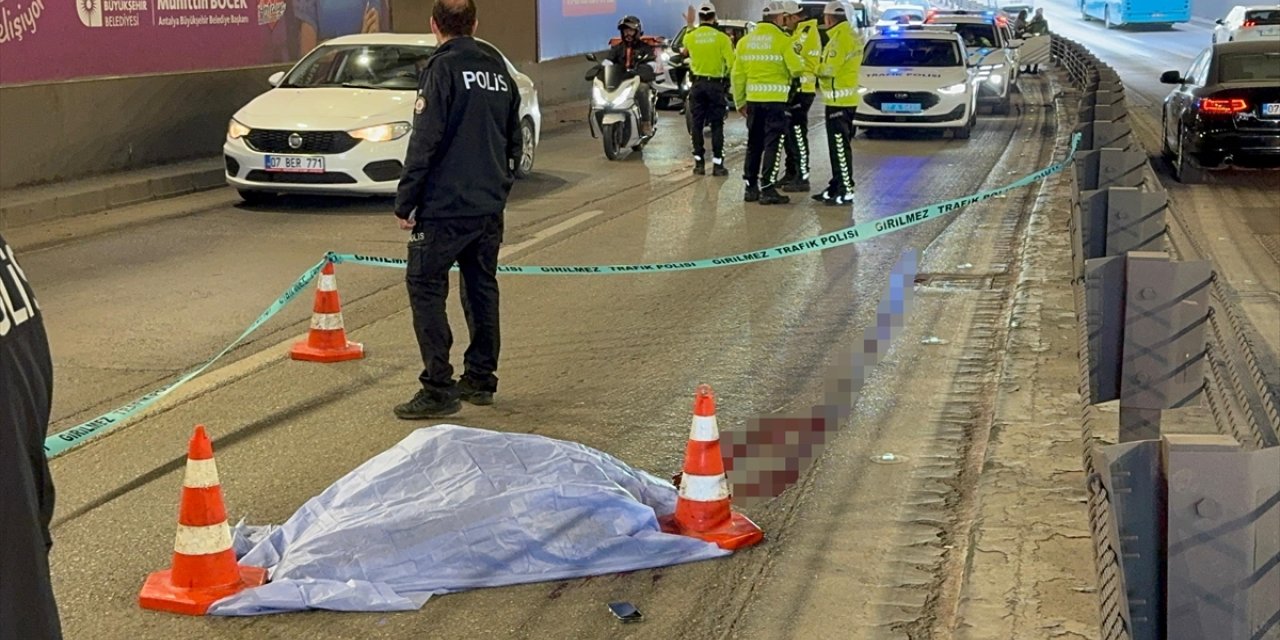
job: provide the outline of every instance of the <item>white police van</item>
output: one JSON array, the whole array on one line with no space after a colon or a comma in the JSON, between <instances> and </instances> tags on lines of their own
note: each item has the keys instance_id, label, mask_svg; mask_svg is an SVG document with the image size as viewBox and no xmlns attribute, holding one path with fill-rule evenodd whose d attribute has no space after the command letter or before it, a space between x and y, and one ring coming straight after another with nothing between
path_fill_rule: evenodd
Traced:
<instances>
[{"instance_id":1,"label":"white police van","mask_svg":"<svg viewBox=\"0 0 1280 640\"><path fill-rule=\"evenodd\" d=\"M994 113L1007 114L1010 109L1012 92L1019 76L1016 49L1022 45L1022 40L1014 39L1006 18L994 11L978 12L959 11L931 12L926 20L926 25L953 26L964 41L970 63L976 67L979 84L979 104L989 106Z\"/></svg>"},{"instance_id":2,"label":"white police van","mask_svg":"<svg viewBox=\"0 0 1280 640\"><path fill-rule=\"evenodd\" d=\"M897 128L937 128L950 130L955 138L968 139L976 121L977 93L974 70L968 62L962 38L952 28L921 25L888 25L880 28L866 44L859 80L860 103L854 114L854 124L871 135L879 130Z\"/></svg>"}]
</instances>

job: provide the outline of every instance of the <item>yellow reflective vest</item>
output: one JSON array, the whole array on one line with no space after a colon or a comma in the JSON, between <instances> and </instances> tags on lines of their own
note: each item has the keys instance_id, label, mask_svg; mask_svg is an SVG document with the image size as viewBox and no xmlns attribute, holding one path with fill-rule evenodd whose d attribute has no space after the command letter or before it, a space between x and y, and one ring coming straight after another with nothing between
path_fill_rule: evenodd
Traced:
<instances>
[{"instance_id":1,"label":"yellow reflective vest","mask_svg":"<svg viewBox=\"0 0 1280 640\"><path fill-rule=\"evenodd\" d=\"M740 39L736 48L736 59L731 76L731 90L735 105L742 106L749 102L776 103L789 102L792 80L803 73L803 61L795 51L788 35L774 23L761 22L750 33Z\"/></svg>"},{"instance_id":2,"label":"yellow reflective vest","mask_svg":"<svg viewBox=\"0 0 1280 640\"><path fill-rule=\"evenodd\" d=\"M694 76L716 78L728 78L735 61L734 45L728 35L711 25L703 24L687 33L683 39L683 45L688 54L690 71Z\"/></svg>"},{"instance_id":3,"label":"yellow reflective vest","mask_svg":"<svg viewBox=\"0 0 1280 640\"><path fill-rule=\"evenodd\" d=\"M804 63L804 71L800 76L800 91L804 93L814 93L816 89L817 72L823 55L823 48L817 20L808 20L797 25L792 38L793 50L800 56Z\"/></svg>"},{"instance_id":4,"label":"yellow reflective vest","mask_svg":"<svg viewBox=\"0 0 1280 640\"><path fill-rule=\"evenodd\" d=\"M864 44L849 22L842 22L829 29L828 34L829 39L824 49L818 74L819 78L818 84L825 105L835 107L856 107L859 103L858 89L860 68L862 64Z\"/></svg>"}]
</instances>

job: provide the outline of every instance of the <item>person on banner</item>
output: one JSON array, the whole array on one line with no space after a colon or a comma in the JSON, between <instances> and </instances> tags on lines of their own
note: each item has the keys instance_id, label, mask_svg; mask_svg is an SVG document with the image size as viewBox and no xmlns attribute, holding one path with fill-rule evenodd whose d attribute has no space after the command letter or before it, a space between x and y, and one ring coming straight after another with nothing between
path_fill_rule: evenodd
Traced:
<instances>
[{"instance_id":1,"label":"person on banner","mask_svg":"<svg viewBox=\"0 0 1280 640\"><path fill-rule=\"evenodd\" d=\"M788 127L788 108L794 79L804 72L804 63L795 51L789 36L781 29L790 15L784 2L774 0L767 3L762 12L762 21L738 42L735 62L731 75L732 96L740 111L747 117L748 141L743 177L745 184L744 201L768 205L789 203L791 199L778 191L782 176L781 141Z\"/></svg>"},{"instance_id":2,"label":"person on banner","mask_svg":"<svg viewBox=\"0 0 1280 640\"><path fill-rule=\"evenodd\" d=\"M498 382L496 375L500 345L497 261L504 230L504 212L521 154L518 87L502 60L488 55L473 38L477 17L475 0L435 0L430 25L440 44L420 77L414 120L394 211L402 230L411 231L406 279L415 333L425 368L418 378L422 387L409 402L396 406L393 413L401 419L424 419L457 413L463 400L476 405L491 405ZM460 297L471 340L464 355L464 374L455 383L449 355L453 340L446 312L450 268L457 262L461 274Z\"/></svg>"},{"instance_id":3,"label":"person on banner","mask_svg":"<svg viewBox=\"0 0 1280 640\"><path fill-rule=\"evenodd\" d=\"M786 158L783 192L808 192L810 188L809 114L815 99L816 87L816 72L824 49L816 19L805 20L802 7L793 0L788 0L784 3L787 16L786 22L794 49L804 63L804 69L800 77L793 80L793 88L788 107L789 124L784 143Z\"/></svg>"},{"instance_id":4,"label":"person on banner","mask_svg":"<svg viewBox=\"0 0 1280 640\"><path fill-rule=\"evenodd\" d=\"M849 205L853 202L855 183L852 162L852 141L855 131L853 116L859 103L858 84L863 55L864 43L849 21L845 3L835 0L824 6L824 21L829 39L825 46L818 72L818 85L821 90L825 107L827 141L833 176L826 190L811 197L829 206Z\"/></svg>"},{"instance_id":5,"label":"person on banner","mask_svg":"<svg viewBox=\"0 0 1280 640\"><path fill-rule=\"evenodd\" d=\"M722 177L730 175L724 164L724 125L727 108L727 86L735 61L734 47L729 36L716 27L717 18L715 5L706 1L698 7L699 26L686 34L683 40L689 63L691 85L689 96L692 124L691 131L693 152L695 163L694 174L705 175L705 143L704 128L710 126L712 141L712 176Z\"/></svg>"},{"instance_id":6,"label":"person on banner","mask_svg":"<svg viewBox=\"0 0 1280 640\"><path fill-rule=\"evenodd\" d=\"M390 6L388 0L290 0L291 12L297 27L298 57L305 55L324 41L340 36L356 34L386 32L391 31Z\"/></svg>"},{"instance_id":7,"label":"person on banner","mask_svg":"<svg viewBox=\"0 0 1280 640\"><path fill-rule=\"evenodd\" d=\"M639 76L640 84L636 99L641 111L641 134L647 136L651 134L654 121L652 93L652 83L656 77L656 53L653 46L643 40L643 24L637 16L626 15L618 23L617 28L620 33L620 42L612 47L606 58L611 64L621 66L627 73Z\"/></svg>"},{"instance_id":8,"label":"person on banner","mask_svg":"<svg viewBox=\"0 0 1280 640\"><path fill-rule=\"evenodd\" d=\"M58 640L62 638L60 618L51 584L49 558L52 542L49 527L54 508L55 490L44 448L51 411L53 380L51 356L42 313L26 275L6 241L0 235L0 486L5 490L0 498L0 617L0 637L27 640Z\"/></svg>"}]
</instances>

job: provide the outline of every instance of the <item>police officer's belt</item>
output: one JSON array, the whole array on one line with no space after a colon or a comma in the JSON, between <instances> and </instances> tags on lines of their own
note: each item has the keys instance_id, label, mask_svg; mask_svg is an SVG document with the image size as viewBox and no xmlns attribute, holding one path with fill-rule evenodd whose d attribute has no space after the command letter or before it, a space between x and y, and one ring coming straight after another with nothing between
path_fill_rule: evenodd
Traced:
<instances>
[{"instance_id":1,"label":"police officer's belt","mask_svg":"<svg viewBox=\"0 0 1280 640\"><path fill-rule=\"evenodd\" d=\"M728 79L724 77L718 77L702 76L691 74L690 73L690 77L693 82L705 81L712 82L724 82Z\"/></svg>"}]
</instances>

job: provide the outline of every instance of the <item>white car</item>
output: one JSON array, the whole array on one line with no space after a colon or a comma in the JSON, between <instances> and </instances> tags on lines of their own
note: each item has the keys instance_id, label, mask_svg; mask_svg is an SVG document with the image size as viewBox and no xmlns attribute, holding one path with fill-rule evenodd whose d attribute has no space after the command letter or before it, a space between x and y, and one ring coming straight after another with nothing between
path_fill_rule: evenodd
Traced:
<instances>
[{"instance_id":1,"label":"white car","mask_svg":"<svg viewBox=\"0 0 1280 640\"><path fill-rule=\"evenodd\" d=\"M889 26L897 24L903 24L905 19L907 24L922 24L926 16L926 10L918 6L912 5L890 5L883 8L875 25L876 28Z\"/></svg>"},{"instance_id":2,"label":"white car","mask_svg":"<svg viewBox=\"0 0 1280 640\"><path fill-rule=\"evenodd\" d=\"M1212 37L1213 44L1240 40L1261 39L1280 40L1280 4L1272 5L1235 6L1223 19L1217 20Z\"/></svg>"},{"instance_id":3,"label":"white car","mask_svg":"<svg viewBox=\"0 0 1280 640\"><path fill-rule=\"evenodd\" d=\"M1019 68L1015 50L1023 44L1021 40L1012 39L1007 20L994 12L976 13L961 11L933 13L925 24L934 25L954 25L955 31L964 41L970 64L977 68L979 84L979 103L990 107L994 113L1007 114L1010 109L1013 88L1019 77Z\"/></svg>"},{"instance_id":4,"label":"white car","mask_svg":"<svg viewBox=\"0 0 1280 640\"><path fill-rule=\"evenodd\" d=\"M973 68L968 64L963 39L952 30L945 28L894 25L885 27L867 42L859 78L860 103L853 116L854 124L870 133L880 128L943 128L951 130L956 138L967 139L976 120L978 90Z\"/></svg>"},{"instance_id":5,"label":"white car","mask_svg":"<svg viewBox=\"0 0 1280 640\"><path fill-rule=\"evenodd\" d=\"M235 113L230 123L224 149L227 182L247 201L263 201L282 193L334 193L364 195L394 195L397 190L412 126L420 66L437 49L434 34L374 34L337 37L318 46L288 71L271 75L271 88ZM524 178L531 172L541 129L541 117L537 92L530 78L517 70L492 44L478 40L481 47L504 60L519 89L524 151L516 175Z\"/></svg>"}]
</instances>

